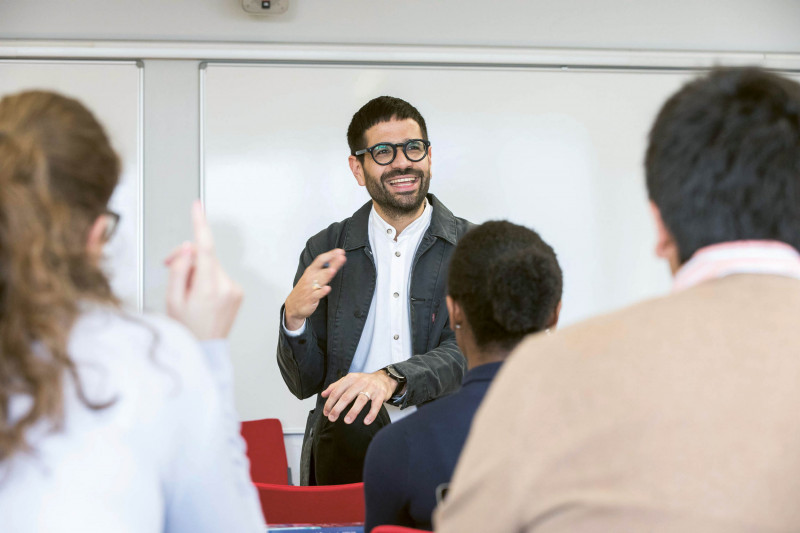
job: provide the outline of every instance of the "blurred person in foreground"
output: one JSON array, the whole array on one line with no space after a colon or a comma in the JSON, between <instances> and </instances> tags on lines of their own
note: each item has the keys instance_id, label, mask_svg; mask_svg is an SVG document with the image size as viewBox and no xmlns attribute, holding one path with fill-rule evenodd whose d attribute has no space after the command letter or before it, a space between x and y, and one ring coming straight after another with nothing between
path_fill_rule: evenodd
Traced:
<instances>
[{"instance_id":1,"label":"blurred person in foreground","mask_svg":"<svg viewBox=\"0 0 800 533\"><path fill-rule=\"evenodd\" d=\"M476 419L453 478L449 495L435 516L436 530L444 533L473 531L512 532L689 532L800 531L800 420L796 414L800 399L800 337L797 324L800 304L800 84L756 68L717 69L689 83L666 102L652 127L646 158L646 181L656 229L656 253L668 261L674 274L673 293L561 330L551 337L537 336L522 343L498 376Z\"/></svg>"},{"instance_id":2,"label":"blurred person in foreground","mask_svg":"<svg viewBox=\"0 0 800 533\"><path fill-rule=\"evenodd\" d=\"M466 358L468 368L461 389L453 394L437 400L410 416L386 427L378 433L368 449L364 470L366 509L365 532L380 524L392 524L430 530L438 492L442 494L451 477L474 415L493 378L514 347L528 334L544 331L550 332L557 325L562 291L562 273L553 249L530 229L504 221L489 221L467 232L456 247L449 267L447 304L459 348Z\"/></svg>"},{"instance_id":3,"label":"blurred person in foreground","mask_svg":"<svg viewBox=\"0 0 800 533\"><path fill-rule=\"evenodd\" d=\"M0 410L0 513L3 532L175 532L264 531L264 522L249 474L233 403L231 368L225 341L243 296L215 259L212 237L199 204L193 208L195 243L182 246L169 258L170 274L167 308L172 318L131 314L122 308L101 268L102 252L119 218L107 206L119 178L119 162L102 127L80 102L51 92L31 91L8 96L0 101Z\"/></svg>"}]
</instances>

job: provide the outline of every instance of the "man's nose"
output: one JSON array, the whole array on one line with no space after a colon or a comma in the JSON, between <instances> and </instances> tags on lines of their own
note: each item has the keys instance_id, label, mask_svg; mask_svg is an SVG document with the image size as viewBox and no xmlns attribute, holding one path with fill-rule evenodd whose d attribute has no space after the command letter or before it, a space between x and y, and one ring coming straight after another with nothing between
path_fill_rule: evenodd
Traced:
<instances>
[{"instance_id":1,"label":"man's nose","mask_svg":"<svg viewBox=\"0 0 800 533\"><path fill-rule=\"evenodd\" d=\"M406 168L413 165L414 162L410 161L406 156L404 151L402 147L396 147L397 151L394 159L390 165L394 168Z\"/></svg>"}]
</instances>

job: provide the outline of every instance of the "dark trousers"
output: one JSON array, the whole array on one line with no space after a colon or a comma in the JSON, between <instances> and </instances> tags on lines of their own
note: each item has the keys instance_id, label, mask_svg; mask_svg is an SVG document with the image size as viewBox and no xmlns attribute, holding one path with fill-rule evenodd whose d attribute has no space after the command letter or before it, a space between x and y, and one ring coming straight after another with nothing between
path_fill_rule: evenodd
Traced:
<instances>
[{"instance_id":1,"label":"dark trousers","mask_svg":"<svg viewBox=\"0 0 800 533\"><path fill-rule=\"evenodd\" d=\"M312 440L311 474L310 485L330 485L363 482L363 465L369 444L379 430L391 422L386 407L382 406L375 420L369 426L362 423L369 410L368 403L351 424L345 424L344 419L352 404L341 413L336 422L331 422L323 415L314 429Z\"/></svg>"}]
</instances>

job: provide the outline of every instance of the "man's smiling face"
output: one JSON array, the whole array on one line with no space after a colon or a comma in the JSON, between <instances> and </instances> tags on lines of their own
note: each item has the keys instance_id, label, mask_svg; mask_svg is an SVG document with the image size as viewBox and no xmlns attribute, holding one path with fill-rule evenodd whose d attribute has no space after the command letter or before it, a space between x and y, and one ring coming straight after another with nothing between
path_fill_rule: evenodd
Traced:
<instances>
[{"instance_id":1,"label":"man's smiling face","mask_svg":"<svg viewBox=\"0 0 800 533\"><path fill-rule=\"evenodd\" d=\"M431 173L431 162L430 151L422 160L415 162L407 159L401 147L397 147L397 152L393 161L387 165L378 165L369 153L364 154L362 163L363 177L358 183L365 185L376 206L389 217L404 216L418 211L422 205L429 188ZM422 133L418 123L412 119L399 120L393 119L386 122L381 122L368 129L365 133L366 146L370 147L380 143L388 143L392 144L403 143L411 139L422 139Z\"/></svg>"}]
</instances>

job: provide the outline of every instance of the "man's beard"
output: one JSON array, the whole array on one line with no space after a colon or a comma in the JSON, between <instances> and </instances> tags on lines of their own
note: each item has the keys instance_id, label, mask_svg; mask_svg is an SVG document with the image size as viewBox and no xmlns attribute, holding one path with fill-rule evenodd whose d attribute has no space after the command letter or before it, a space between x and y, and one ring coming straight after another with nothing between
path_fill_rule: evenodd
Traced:
<instances>
[{"instance_id":1,"label":"man's beard","mask_svg":"<svg viewBox=\"0 0 800 533\"><path fill-rule=\"evenodd\" d=\"M366 187L372 199L384 212L389 217L398 218L416 212L424 201L429 189L431 173L411 168L387 170L378 178L366 173ZM394 194L389 191L388 181L399 175L411 175L420 179L419 186L417 190L406 193Z\"/></svg>"}]
</instances>

